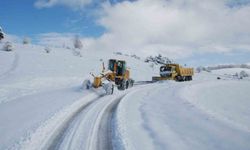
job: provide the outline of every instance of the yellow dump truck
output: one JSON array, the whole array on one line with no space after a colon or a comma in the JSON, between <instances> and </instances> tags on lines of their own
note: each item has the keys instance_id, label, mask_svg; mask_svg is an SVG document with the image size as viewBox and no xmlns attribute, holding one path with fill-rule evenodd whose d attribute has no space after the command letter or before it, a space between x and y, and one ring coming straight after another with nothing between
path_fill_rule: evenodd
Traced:
<instances>
[{"instance_id":1,"label":"yellow dump truck","mask_svg":"<svg viewBox=\"0 0 250 150\"><path fill-rule=\"evenodd\" d=\"M152 81L170 80L181 81L188 81L192 80L192 76L194 75L194 69L192 68L185 68L181 66L178 64L167 64L160 67L160 76L158 76L152 77Z\"/></svg>"}]
</instances>

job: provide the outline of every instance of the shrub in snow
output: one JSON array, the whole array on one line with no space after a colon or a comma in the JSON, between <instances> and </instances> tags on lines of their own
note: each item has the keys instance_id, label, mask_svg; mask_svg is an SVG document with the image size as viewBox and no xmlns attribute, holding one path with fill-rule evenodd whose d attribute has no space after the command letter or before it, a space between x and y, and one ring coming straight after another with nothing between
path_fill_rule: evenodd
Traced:
<instances>
[{"instance_id":1,"label":"shrub in snow","mask_svg":"<svg viewBox=\"0 0 250 150\"><path fill-rule=\"evenodd\" d=\"M73 49L73 54L76 56L82 57L81 51L78 49Z\"/></svg>"},{"instance_id":2,"label":"shrub in snow","mask_svg":"<svg viewBox=\"0 0 250 150\"><path fill-rule=\"evenodd\" d=\"M71 47L67 46L66 45L66 49L71 49Z\"/></svg>"},{"instance_id":3,"label":"shrub in snow","mask_svg":"<svg viewBox=\"0 0 250 150\"><path fill-rule=\"evenodd\" d=\"M122 53L120 52L114 52L115 55L122 55Z\"/></svg>"},{"instance_id":4,"label":"shrub in snow","mask_svg":"<svg viewBox=\"0 0 250 150\"><path fill-rule=\"evenodd\" d=\"M31 43L31 39L27 37L26 36L23 40L23 44L25 45L26 44L30 44Z\"/></svg>"},{"instance_id":5,"label":"shrub in snow","mask_svg":"<svg viewBox=\"0 0 250 150\"><path fill-rule=\"evenodd\" d=\"M83 45L79 37L80 36L75 36L74 41L74 48L78 49L82 49L83 47Z\"/></svg>"},{"instance_id":6,"label":"shrub in snow","mask_svg":"<svg viewBox=\"0 0 250 150\"><path fill-rule=\"evenodd\" d=\"M150 66L153 70L155 65L154 63L150 63Z\"/></svg>"},{"instance_id":7,"label":"shrub in snow","mask_svg":"<svg viewBox=\"0 0 250 150\"><path fill-rule=\"evenodd\" d=\"M0 42L3 38L4 40L4 34L2 28L0 26Z\"/></svg>"},{"instance_id":8,"label":"shrub in snow","mask_svg":"<svg viewBox=\"0 0 250 150\"><path fill-rule=\"evenodd\" d=\"M199 73L203 71L210 72L212 71L206 68L207 67L200 66L196 68L196 71Z\"/></svg>"},{"instance_id":9,"label":"shrub in snow","mask_svg":"<svg viewBox=\"0 0 250 150\"><path fill-rule=\"evenodd\" d=\"M239 73L235 73L233 76L233 78L238 79L243 79L243 78Z\"/></svg>"},{"instance_id":10,"label":"shrub in snow","mask_svg":"<svg viewBox=\"0 0 250 150\"><path fill-rule=\"evenodd\" d=\"M140 57L134 54L132 55L131 56L131 57L136 59L140 60Z\"/></svg>"},{"instance_id":11,"label":"shrub in snow","mask_svg":"<svg viewBox=\"0 0 250 150\"><path fill-rule=\"evenodd\" d=\"M196 68L196 71L199 73L204 70L202 69L205 67L200 66Z\"/></svg>"},{"instance_id":12,"label":"shrub in snow","mask_svg":"<svg viewBox=\"0 0 250 150\"><path fill-rule=\"evenodd\" d=\"M50 53L51 52L51 48L49 47L45 47L45 49L44 49L46 53Z\"/></svg>"},{"instance_id":13,"label":"shrub in snow","mask_svg":"<svg viewBox=\"0 0 250 150\"><path fill-rule=\"evenodd\" d=\"M3 48L4 51L13 51L13 46L11 42L6 42Z\"/></svg>"},{"instance_id":14,"label":"shrub in snow","mask_svg":"<svg viewBox=\"0 0 250 150\"><path fill-rule=\"evenodd\" d=\"M241 71L239 75L239 76L243 78L244 77L249 77L249 76L245 71Z\"/></svg>"}]
</instances>

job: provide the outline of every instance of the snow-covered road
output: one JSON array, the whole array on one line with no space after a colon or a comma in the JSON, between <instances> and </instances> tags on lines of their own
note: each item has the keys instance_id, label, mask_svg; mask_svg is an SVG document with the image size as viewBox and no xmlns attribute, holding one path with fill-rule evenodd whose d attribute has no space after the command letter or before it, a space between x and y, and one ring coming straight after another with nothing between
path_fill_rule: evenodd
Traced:
<instances>
[{"instance_id":1,"label":"snow-covered road","mask_svg":"<svg viewBox=\"0 0 250 150\"><path fill-rule=\"evenodd\" d=\"M37 129L33 133L27 137L17 145L11 148L14 149L35 150L42 149L87 149L91 150L98 149L113 149L113 143L113 118L116 108L118 104L126 94L129 91L123 92L117 92L117 94L106 96L102 95L102 92L97 93L95 92L81 98L68 107L65 108L57 113L50 119L45 122Z\"/></svg>"},{"instance_id":2,"label":"snow-covered road","mask_svg":"<svg viewBox=\"0 0 250 150\"><path fill-rule=\"evenodd\" d=\"M112 122L112 118L116 109L116 107L122 98L124 94L120 94L119 96L107 96L99 98L86 105L77 115L70 120L67 126L63 132L62 130L54 140L50 141L51 143L47 149L60 149L64 150L71 149L84 149L88 150L103 149L112 149Z\"/></svg>"}]
</instances>

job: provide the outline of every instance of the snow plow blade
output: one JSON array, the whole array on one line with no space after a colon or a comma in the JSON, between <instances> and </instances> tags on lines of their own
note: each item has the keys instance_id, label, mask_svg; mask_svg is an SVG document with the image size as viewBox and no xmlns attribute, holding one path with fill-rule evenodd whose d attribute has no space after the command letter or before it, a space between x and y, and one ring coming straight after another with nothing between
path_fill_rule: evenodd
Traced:
<instances>
[{"instance_id":1,"label":"snow plow blade","mask_svg":"<svg viewBox=\"0 0 250 150\"><path fill-rule=\"evenodd\" d=\"M152 77L152 82L160 81L165 80L171 80L171 78L157 77Z\"/></svg>"}]
</instances>

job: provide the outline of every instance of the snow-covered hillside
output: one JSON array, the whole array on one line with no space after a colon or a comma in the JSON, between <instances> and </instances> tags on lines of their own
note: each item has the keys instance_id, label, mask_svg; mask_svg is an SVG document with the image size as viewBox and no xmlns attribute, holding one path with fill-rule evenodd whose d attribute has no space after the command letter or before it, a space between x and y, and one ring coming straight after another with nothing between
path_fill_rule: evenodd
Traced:
<instances>
[{"instance_id":1,"label":"snow-covered hillside","mask_svg":"<svg viewBox=\"0 0 250 150\"><path fill-rule=\"evenodd\" d=\"M84 79L91 78L90 72L98 75L102 67L102 61L106 62L110 58L125 59L131 71L132 78L136 81L147 81L159 73L158 68L133 57L122 55L118 55L99 50L93 51L81 51L82 58L69 49L59 48L51 48L51 53L46 53L44 47L33 45L24 45L14 44L14 51L8 52L0 50L0 131L0 149L31 149L35 150L42 149L125 149L163 149L183 150L204 149L233 150L237 149L250 150L250 109L248 89L250 88L250 78L248 77L242 79L227 77L243 70L235 68L229 69L215 70L210 73L206 72L196 73L192 82L182 82L166 81L157 83L136 85L128 90L124 91L115 90L114 95L103 95L104 91L100 89L96 90L82 90L81 85ZM246 72L250 74L249 69L242 69Z\"/></svg>"}]
</instances>

